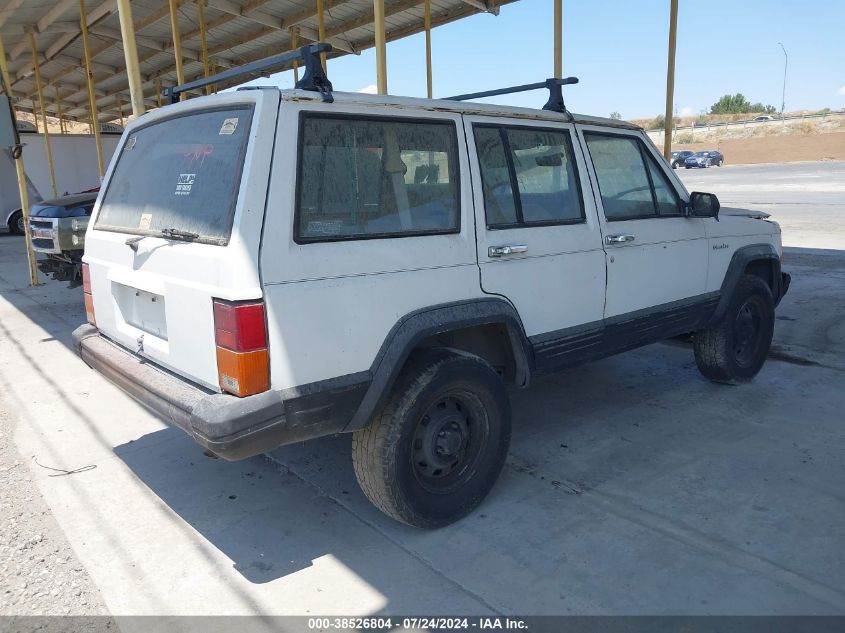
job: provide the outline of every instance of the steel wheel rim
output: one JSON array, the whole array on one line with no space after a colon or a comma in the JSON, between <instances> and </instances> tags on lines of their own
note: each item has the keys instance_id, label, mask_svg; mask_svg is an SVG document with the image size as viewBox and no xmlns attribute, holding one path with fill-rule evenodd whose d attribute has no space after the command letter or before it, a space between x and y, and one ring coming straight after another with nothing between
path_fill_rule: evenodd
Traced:
<instances>
[{"instance_id":1,"label":"steel wheel rim","mask_svg":"<svg viewBox=\"0 0 845 633\"><path fill-rule=\"evenodd\" d=\"M463 391L452 391L437 396L417 421L411 443L411 464L415 479L426 491L438 494L447 494L464 484L474 472L473 466L479 461L489 435L489 427L483 405L476 395Z\"/></svg>"},{"instance_id":2,"label":"steel wheel rim","mask_svg":"<svg viewBox=\"0 0 845 633\"><path fill-rule=\"evenodd\" d=\"M17 226L18 230L22 235L25 231L25 228L24 219L22 215L17 219Z\"/></svg>"},{"instance_id":3,"label":"steel wheel rim","mask_svg":"<svg viewBox=\"0 0 845 633\"><path fill-rule=\"evenodd\" d=\"M756 357L760 342L760 337L762 330L762 313L757 302L750 298L744 302L737 312L734 324L733 341L733 347L735 359L738 365L745 367L750 366Z\"/></svg>"}]
</instances>

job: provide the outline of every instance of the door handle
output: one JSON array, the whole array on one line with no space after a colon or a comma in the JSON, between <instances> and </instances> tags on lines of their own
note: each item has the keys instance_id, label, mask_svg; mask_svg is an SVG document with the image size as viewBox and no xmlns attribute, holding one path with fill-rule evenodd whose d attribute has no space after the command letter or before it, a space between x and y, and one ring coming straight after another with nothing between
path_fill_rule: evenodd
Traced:
<instances>
[{"instance_id":1,"label":"door handle","mask_svg":"<svg viewBox=\"0 0 845 633\"><path fill-rule=\"evenodd\" d=\"M503 246L490 246L488 249L488 257L499 257L528 252L528 245L505 245Z\"/></svg>"},{"instance_id":2,"label":"door handle","mask_svg":"<svg viewBox=\"0 0 845 633\"><path fill-rule=\"evenodd\" d=\"M631 242L635 240L635 236L629 235L619 234L621 235L609 235L605 236L605 242L607 245L618 244L622 243Z\"/></svg>"}]
</instances>

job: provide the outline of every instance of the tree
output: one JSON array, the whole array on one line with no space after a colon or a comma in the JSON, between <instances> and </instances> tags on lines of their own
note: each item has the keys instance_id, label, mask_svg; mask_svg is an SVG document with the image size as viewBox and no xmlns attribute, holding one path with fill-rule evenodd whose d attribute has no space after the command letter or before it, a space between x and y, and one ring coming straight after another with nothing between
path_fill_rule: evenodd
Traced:
<instances>
[{"instance_id":1,"label":"tree","mask_svg":"<svg viewBox=\"0 0 845 633\"><path fill-rule=\"evenodd\" d=\"M610 113L610 118L616 120L621 120L621 114L617 111L615 111Z\"/></svg>"},{"instance_id":2,"label":"tree","mask_svg":"<svg viewBox=\"0 0 845 633\"><path fill-rule=\"evenodd\" d=\"M663 114L659 114L651 123L650 129L665 129L665 117Z\"/></svg>"},{"instance_id":3,"label":"tree","mask_svg":"<svg viewBox=\"0 0 845 633\"><path fill-rule=\"evenodd\" d=\"M773 114L777 111L774 106L769 105L765 106L760 102L750 103L741 92L733 95L726 94L710 107L710 114L740 114L762 112L769 114Z\"/></svg>"},{"instance_id":4,"label":"tree","mask_svg":"<svg viewBox=\"0 0 845 633\"><path fill-rule=\"evenodd\" d=\"M725 94L718 101L711 106L710 111L711 114L731 114L749 112L751 111L751 105L742 93L737 93L734 95Z\"/></svg>"}]
</instances>

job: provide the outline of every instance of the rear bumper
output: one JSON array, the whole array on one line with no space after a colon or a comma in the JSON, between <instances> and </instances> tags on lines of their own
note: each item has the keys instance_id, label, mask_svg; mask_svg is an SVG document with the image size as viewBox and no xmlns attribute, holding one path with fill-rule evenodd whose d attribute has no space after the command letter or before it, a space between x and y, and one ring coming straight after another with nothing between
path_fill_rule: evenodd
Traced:
<instances>
[{"instance_id":1,"label":"rear bumper","mask_svg":"<svg viewBox=\"0 0 845 633\"><path fill-rule=\"evenodd\" d=\"M193 437L196 442L227 460L238 460L266 452L282 445L340 432L346 422L332 415L316 418L302 415L303 411L295 406L297 400L285 400L278 390L243 398L207 391L188 382L127 351L100 334L95 327L87 324L79 327L73 332L74 347L80 357L88 364L142 404L157 413L168 423L178 427Z\"/></svg>"}]
</instances>

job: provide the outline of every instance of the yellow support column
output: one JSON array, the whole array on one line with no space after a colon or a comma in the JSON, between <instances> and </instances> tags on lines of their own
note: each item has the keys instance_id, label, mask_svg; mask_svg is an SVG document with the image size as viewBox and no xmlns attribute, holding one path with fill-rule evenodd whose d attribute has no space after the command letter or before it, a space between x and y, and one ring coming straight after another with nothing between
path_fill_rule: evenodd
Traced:
<instances>
[{"instance_id":1,"label":"yellow support column","mask_svg":"<svg viewBox=\"0 0 845 633\"><path fill-rule=\"evenodd\" d=\"M299 45L299 31L298 27L291 27L290 30L291 46L291 50L296 50ZM294 79L295 83L299 81L298 61L293 61L293 67Z\"/></svg>"},{"instance_id":2,"label":"yellow support column","mask_svg":"<svg viewBox=\"0 0 845 633\"><path fill-rule=\"evenodd\" d=\"M84 0L79 0L80 21L80 25L86 69L87 89L89 102L89 109L95 141L99 172L101 179L105 174L103 154L100 135L100 128L94 90L94 82L93 73L91 67L91 58L88 37L87 17L85 11L85 4Z\"/></svg>"},{"instance_id":3,"label":"yellow support column","mask_svg":"<svg viewBox=\"0 0 845 633\"><path fill-rule=\"evenodd\" d=\"M181 85L185 83L182 54L181 40L179 28L177 8L178 0L169 0L170 15L174 50L177 79L177 83ZM184 100L185 96L183 92L180 96L180 100Z\"/></svg>"},{"instance_id":4,"label":"yellow support column","mask_svg":"<svg viewBox=\"0 0 845 633\"><path fill-rule=\"evenodd\" d=\"M30 31L28 34L30 42L30 46L33 60L34 72L40 111L44 129L44 140L51 180L51 184L54 197L58 195L56 183L55 172L50 140L40 72L40 64L34 34Z\"/></svg>"},{"instance_id":5,"label":"yellow support column","mask_svg":"<svg viewBox=\"0 0 845 633\"><path fill-rule=\"evenodd\" d=\"M676 42L677 25L678 5L678 0L670 0L670 19L669 42L667 72L667 82L664 126L664 146L663 151L665 159L670 160L671 153L673 118L674 86Z\"/></svg>"},{"instance_id":6,"label":"yellow support column","mask_svg":"<svg viewBox=\"0 0 845 633\"><path fill-rule=\"evenodd\" d=\"M66 134L67 132L62 109L62 103L60 95L58 86L54 86L54 93L56 106L57 110L57 115L59 120L60 134Z\"/></svg>"},{"instance_id":7,"label":"yellow support column","mask_svg":"<svg viewBox=\"0 0 845 633\"><path fill-rule=\"evenodd\" d=\"M554 77L559 79L562 78L562 0L554 0Z\"/></svg>"},{"instance_id":8,"label":"yellow support column","mask_svg":"<svg viewBox=\"0 0 845 633\"><path fill-rule=\"evenodd\" d=\"M386 46L385 19L384 0L373 0L374 12L375 43L376 53L377 77L377 84L378 94L383 95L387 94Z\"/></svg>"},{"instance_id":9,"label":"yellow support column","mask_svg":"<svg viewBox=\"0 0 845 633\"><path fill-rule=\"evenodd\" d=\"M324 8L324 0L317 0L318 37L320 42L324 42L326 37L325 31ZM324 73L326 70L326 54L321 52L321 63Z\"/></svg>"},{"instance_id":10,"label":"yellow support column","mask_svg":"<svg viewBox=\"0 0 845 633\"><path fill-rule=\"evenodd\" d=\"M32 247L31 233L29 223L29 206L27 182L22 154L14 160L16 169L24 228L30 285L35 286L39 285L35 254ZM12 98L11 85L5 48L0 34L0 69L5 90L10 99Z\"/></svg>"},{"instance_id":11,"label":"yellow support column","mask_svg":"<svg viewBox=\"0 0 845 633\"><path fill-rule=\"evenodd\" d=\"M424 0L424 19L425 33L426 55L427 92L427 97L431 99L433 94L432 75L432 55L431 32L431 13L430 0Z\"/></svg>"},{"instance_id":12,"label":"yellow support column","mask_svg":"<svg viewBox=\"0 0 845 633\"><path fill-rule=\"evenodd\" d=\"M124 125L124 117L122 104L122 100L119 93L116 96L116 102L118 109L120 124L122 128Z\"/></svg>"},{"instance_id":13,"label":"yellow support column","mask_svg":"<svg viewBox=\"0 0 845 633\"><path fill-rule=\"evenodd\" d=\"M204 71L204 77L210 76L210 68L206 33L205 12L204 14L205 2L207 0L197 0L197 7L201 46L201 54ZM205 87L205 91L206 95L211 95L211 85Z\"/></svg>"},{"instance_id":14,"label":"yellow support column","mask_svg":"<svg viewBox=\"0 0 845 633\"><path fill-rule=\"evenodd\" d=\"M135 34L134 25L129 0L117 0L122 39L122 45L124 52L133 116L138 117L144 114L145 110Z\"/></svg>"}]
</instances>

